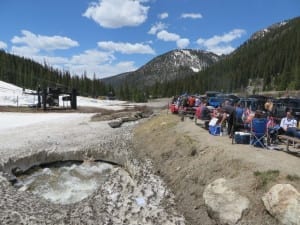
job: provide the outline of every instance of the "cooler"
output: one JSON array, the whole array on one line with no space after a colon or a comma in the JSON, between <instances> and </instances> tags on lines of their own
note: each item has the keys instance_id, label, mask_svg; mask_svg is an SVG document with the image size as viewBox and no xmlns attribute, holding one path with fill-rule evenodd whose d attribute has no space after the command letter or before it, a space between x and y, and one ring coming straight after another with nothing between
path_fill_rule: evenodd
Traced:
<instances>
[{"instance_id":1,"label":"cooler","mask_svg":"<svg viewBox=\"0 0 300 225\"><path fill-rule=\"evenodd\" d=\"M210 125L209 126L209 133L216 136L220 136L221 130L221 126L217 125L214 126Z\"/></svg>"},{"instance_id":2,"label":"cooler","mask_svg":"<svg viewBox=\"0 0 300 225\"><path fill-rule=\"evenodd\" d=\"M234 142L237 144L250 144L250 133L240 132L235 132L234 136L233 139L234 137Z\"/></svg>"}]
</instances>

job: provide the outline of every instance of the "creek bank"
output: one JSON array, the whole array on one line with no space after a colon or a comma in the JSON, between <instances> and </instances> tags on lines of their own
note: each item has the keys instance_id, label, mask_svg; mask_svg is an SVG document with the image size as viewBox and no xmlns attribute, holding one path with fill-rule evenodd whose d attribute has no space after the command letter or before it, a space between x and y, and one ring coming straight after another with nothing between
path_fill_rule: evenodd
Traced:
<instances>
[{"instance_id":1,"label":"creek bank","mask_svg":"<svg viewBox=\"0 0 300 225\"><path fill-rule=\"evenodd\" d=\"M134 224L154 225L158 224L177 225L185 225L185 220L175 207L174 196L165 185L162 179L154 174L152 164L149 160L142 163L132 153L132 130L135 124L125 123L118 129L111 128L106 121L92 122L90 119L92 115L84 114L72 119L73 114L62 121L51 122L43 123L43 130L40 124L35 124L5 131L1 131L0 140L2 144L0 150L1 157L0 162L0 224L7 224ZM121 165L113 169L111 176L105 183L90 196L77 203L65 205L52 203L26 191L19 191L14 188L5 177L12 174L12 170L22 172L35 165L68 160L103 160L112 162Z\"/></svg>"}]
</instances>

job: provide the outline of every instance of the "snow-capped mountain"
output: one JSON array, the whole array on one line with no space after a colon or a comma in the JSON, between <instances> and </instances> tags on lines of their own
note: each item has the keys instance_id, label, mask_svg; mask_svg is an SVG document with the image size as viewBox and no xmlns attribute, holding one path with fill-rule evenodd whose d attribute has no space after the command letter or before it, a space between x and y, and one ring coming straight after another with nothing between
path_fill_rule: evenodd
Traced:
<instances>
[{"instance_id":1,"label":"snow-capped mountain","mask_svg":"<svg viewBox=\"0 0 300 225\"><path fill-rule=\"evenodd\" d=\"M184 49L180 50L174 50L161 55L156 57L140 68L135 71L122 74L107 78L103 80L106 83L112 84L114 86L118 86L126 81L129 84L137 86L150 86L158 82L160 83L173 80L177 78L182 78L191 75L204 69L219 61L220 58L221 57L213 53L200 50Z\"/></svg>"}]
</instances>

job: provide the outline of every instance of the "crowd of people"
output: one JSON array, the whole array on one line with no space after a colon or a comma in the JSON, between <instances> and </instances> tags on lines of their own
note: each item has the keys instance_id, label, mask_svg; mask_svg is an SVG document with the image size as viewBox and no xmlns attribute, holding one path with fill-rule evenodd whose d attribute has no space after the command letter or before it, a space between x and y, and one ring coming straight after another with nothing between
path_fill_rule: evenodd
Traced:
<instances>
[{"instance_id":1,"label":"crowd of people","mask_svg":"<svg viewBox=\"0 0 300 225\"><path fill-rule=\"evenodd\" d=\"M300 122L294 117L291 109L287 107L285 109L286 114L285 117L277 118L273 115L273 107L272 100L268 99L264 104L263 109L257 110L253 110L248 106L242 104L238 101L234 102L226 100L217 107L209 106L206 98L189 95L183 95L178 97L174 97L172 101L171 110L174 113L184 114L187 109L192 109L195 119L207 121L208 126L216 126L220 127L220 132L227 133L230 138L233 138L236 131L251 129L251 123L254 118L264 118L266 121L266 132L272 142L276 142L277 135L283 134L300 139Z\"/></svg>"}]
</instances>

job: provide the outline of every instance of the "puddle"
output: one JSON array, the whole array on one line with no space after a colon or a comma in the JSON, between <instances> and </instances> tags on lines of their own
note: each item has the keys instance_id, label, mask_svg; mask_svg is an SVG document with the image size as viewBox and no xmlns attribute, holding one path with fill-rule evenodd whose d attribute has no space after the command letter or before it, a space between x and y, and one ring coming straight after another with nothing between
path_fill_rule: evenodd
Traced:
<instances>
[{"instance_id":1,"label":"puddle","mask_svg":"<svg viewBox=\"0 0 300 225\"><path fill-rule=\"evenodd\" d=\"M78 202L92 194L102 184L110 177L112 170L115 166L111 164L103 162L74 162L69 161L67 162L61 162L45 166L35 167L18 176L17 181L14 185L19 191L29 191L54 203L61 204L69 204Z\"/></svg>"}]
</instances>

